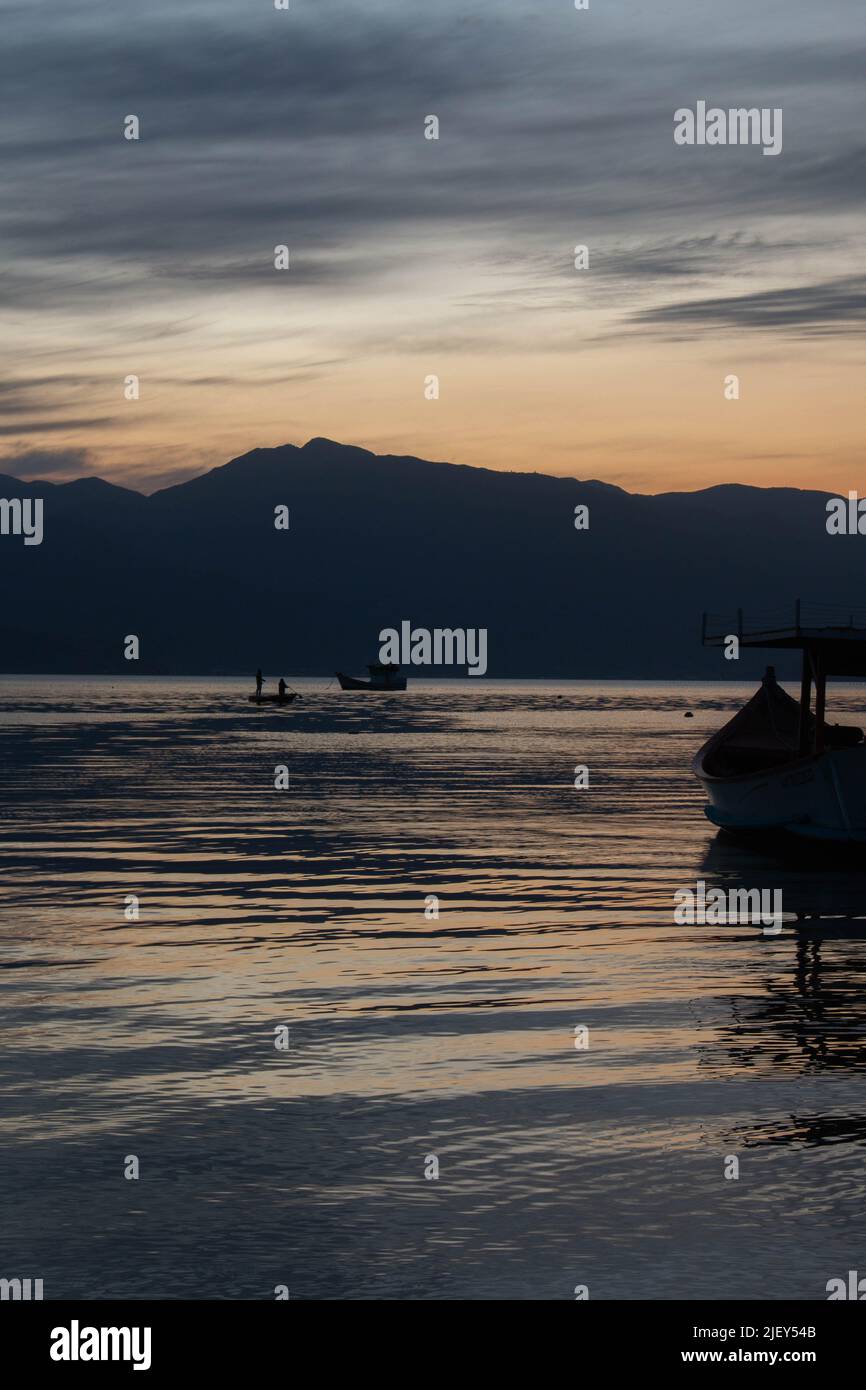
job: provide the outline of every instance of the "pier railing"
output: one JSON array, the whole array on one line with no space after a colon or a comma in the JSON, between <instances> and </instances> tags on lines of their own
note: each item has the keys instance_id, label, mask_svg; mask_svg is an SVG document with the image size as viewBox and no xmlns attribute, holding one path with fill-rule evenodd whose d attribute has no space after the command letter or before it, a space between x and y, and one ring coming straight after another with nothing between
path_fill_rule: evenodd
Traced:
<instances>
[{"instance_id":1,"label":"pier railing","mask_svg":"<svg viewBox=\"0 0 866 1390\"><path fill-rule=\"evenodd\" d=\"M745 611L740 609L724 614L704 612L702 619L702 641L704 645L721 645L733 634L747 644L759 645L761 641L797 643L802 638L866 641L866 608L801 601L797 599L792 607Z\"/></svg>"}]
</instances>

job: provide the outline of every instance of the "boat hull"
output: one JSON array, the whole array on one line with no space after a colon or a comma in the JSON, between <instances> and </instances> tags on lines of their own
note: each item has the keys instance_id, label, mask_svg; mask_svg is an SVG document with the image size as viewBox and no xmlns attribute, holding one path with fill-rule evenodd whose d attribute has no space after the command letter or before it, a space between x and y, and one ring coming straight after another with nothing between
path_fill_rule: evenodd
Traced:
<instances>
[{"instance_id":1,"label":"boat hull","mask_svg":"<svg viewBox=\"0 0 866 1390\"><path fill-rule=\"evenodd\" d=\"M405 691L407 686L407 677L403 675L391 676L387 683L357 678L348 675L338 671L336 675L342 690L390 691Z\"/></svg>"},{"instance_id":2,"label":"boat hull","mask_svg":"<svg viewBox=\"0 0 866 1390\"><path fill-rule=\"evenodd\" d=\"M704 812L713 824L727 830L741 833L784 832L803 838L836 843L866 843L866 744L849 748L834 749L795 760L771 769L729 777L714 777L703 770L700 753L693 769L704 787L709 802Z\"/></svg>"},{"instance_id":3,"label":"boat hull","mask_svg":"<svg viewBox=\"0 0 866 1390\"><path fill-rule=\"evenodd\" d=\"M283 696L276 694L248 695L248 701L256 705L269 704L281 706L291 704L298 696L294 693L288 693Z\"/></svg>"}]
</instances>

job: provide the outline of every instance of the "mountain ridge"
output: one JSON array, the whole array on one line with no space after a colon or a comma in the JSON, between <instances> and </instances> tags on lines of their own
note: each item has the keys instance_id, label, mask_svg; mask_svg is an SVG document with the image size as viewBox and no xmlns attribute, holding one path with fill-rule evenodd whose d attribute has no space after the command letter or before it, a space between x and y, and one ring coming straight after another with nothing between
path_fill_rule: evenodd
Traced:
<instances>
[{"instance_id":1,"label":"mountain ridge","mask_svg":"<svg viewBox=\"0 0 866 1390\"><path fill-rule=\"evenodd\" d=\"M764 489L734 482L691 493L633 494L597 480L476 468L371 452L317 437L304 445L255 450L149 496L93 478L58 484L0 479L0 495L44 496L44 541L26 548L20 536L0 536L0 582L8 599L0 633L0 670L195 674L290 670L298 675L356 669L376 655L379 631L409 619L416 627L487 628L489 677L751 678L763 664L754 653L734 665L700 646L700 612L776 606L792 612L795 597L850 604L866 582L866 553L854 539L826 535L824 492L790 488ZM123 660L125 635L140 637L141 661ZM575 507L588 507L589 528L575 529ZM289 529L275 529L275 507L289 510ZM424 669L419 674L449 675L448 669Z\"/></svg>"},{"instance_id":2,"label":"mountain ridge","mask_svg":"<svg viewBox=\"0 0 866 1390\"><path fill-rule=\"evenodd\" d=\"M501 470L480 465L459 463L449 460L428 460L416 455L379 454L359 446L316 435L300 446L289 442L274 446L258 446L181 482L167 485L148 494L93 474L87 474L58 483L46 478L23 479L0 472L0 489L8 490L8 486L49 488L56 491L83 484L95 483L128 494L144 498L155 497L196 483L261 456L299 454L323 447L357 454L390 464L459 470L510 478L542 478L555 483L572 483L602 487L629 497L652 499L701 496L733 489L761 493L787 492L819 495L829 497L839 495L830 490L782 487L730 482L712 484L695 490L677 489L659 493L631 492L619 485L596 478L582 479L570 474L550 474L539 469Z\"/></svg>"}]
</instances>

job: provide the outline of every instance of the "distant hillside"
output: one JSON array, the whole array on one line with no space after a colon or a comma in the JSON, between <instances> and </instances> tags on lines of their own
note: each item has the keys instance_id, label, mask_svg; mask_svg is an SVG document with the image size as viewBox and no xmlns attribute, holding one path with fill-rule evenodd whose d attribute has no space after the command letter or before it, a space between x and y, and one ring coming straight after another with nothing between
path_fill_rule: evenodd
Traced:
<instances>
[{"instance_id":1,"label":"distant hillside","mask_svg":"<svg viewBox=\"0 0 866 1390\"><path fill-rule=\"evenodd\" d=\"M57 486L0 477L0 497L31 496L44 498L44 542L27 548L19 537L0 536L0 580L5 601L0 619L0 670L212 674L254 671L320 674L360 668L376 654L379 630L408 619L418 627L487 627L490 677L746 677L760 669L760 657L745 658L736 667L700 646L700 610L792 606L794 598L857 604L866 578L866 537L829 537L824 524L826 493L731 486L660 496L633 495L600 482L493 471L373 453L317 438L305 445L256 450L190 481L146 497L92 478ZM132 632L141 639L141 660L134 666L122 658L122 638ZM589 505L590 530L574 530L574 507ZM274 529L274 507L290 507L290 530Z\"/></svg>"}]
</instances>

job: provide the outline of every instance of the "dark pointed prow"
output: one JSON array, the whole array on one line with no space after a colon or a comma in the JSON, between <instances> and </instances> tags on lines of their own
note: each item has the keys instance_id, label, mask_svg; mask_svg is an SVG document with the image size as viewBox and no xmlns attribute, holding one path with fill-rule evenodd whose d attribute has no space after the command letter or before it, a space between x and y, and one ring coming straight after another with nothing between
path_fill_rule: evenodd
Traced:
<instances>
[{"instance_id":1,"label":"dark pointed prow","mask_svg":"<svg viewBox=\"0 0 866 1390\"><path fill-rule=\"evenodd\" d=\"M710 799L706 812L715 825L740 831L783 831L821 841L866 843L866 748L860 728L826 724L826 682L828 676L866 676L866 609L858 616L848 609L842 619L825 605L803 605L798 599L793 616L775 613L744 618L742 609L733 617L703 614L702 635L703 645L728 647L735 637L739 649L768 648L801 652L800 701L793 700L776 681L774 666L767 667L760 689L739 713L701 748L692 764ZM814 714L811 707L812 684L816 690Z\"/></svg>"}]
</instances>

